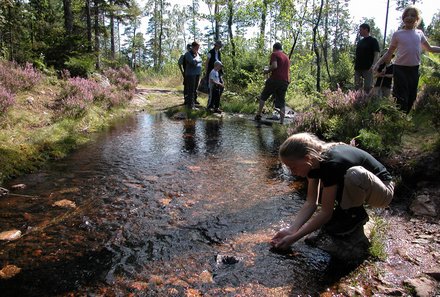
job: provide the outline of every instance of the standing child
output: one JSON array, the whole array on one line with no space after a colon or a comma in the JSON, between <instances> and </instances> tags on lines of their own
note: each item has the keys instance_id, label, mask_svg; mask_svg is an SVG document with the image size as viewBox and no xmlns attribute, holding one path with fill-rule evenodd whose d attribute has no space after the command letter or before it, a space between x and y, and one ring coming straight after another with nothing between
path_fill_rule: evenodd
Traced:
<instances>
[{"instance_id":1,"label":"standing child","mask_svg":"<svg viewBox=\"0 0 440 297\"><path fill-rule=\"evenodd\" d=\"M375 85L373 89L373 94L379 97L383 97L387 98L390 96L391 92L391 88L393 75L393 70L394 66L391 61L390 63L382 63L377 70L378 71ZM382 55L381 54L382 57L385 52L386 54L387 49L386 49Z\"/></svg>"},{"instance_id":2,"label":"standing child","mask_svg":"<svg viewBox=\"0 0 440 297\"><path fill-rule=\"evenodd\" d=\"M422 48L430 52L440 53L440 47L436 46L431 46L421 30L416 29L421 20L420 13L415 6L409 6L404 9L402 16L403 25L402 29L395 32L392 36L390 47L384 56L375 64L374 69L376 72L382 63L390 61L395 50L398 50L394 64L394 72L393 76L394 80L393 95L396 99L397 103L404 112L409 113L417 97L417 90L419 78L419 73L420 57Z\"/></svg>"},{"instance_id":3,"label":"standing child","mask_svg":"<svg viewBox=\"0 0 440 297\"><path fill-rule=\"evenodd\" d=\"M271 243L275 248L286 249L304 236L324 226L328 233L341 236L349 234L368 221L368 216L362 204L367 204L373 207L387 207L392 199L394 191L394 185L390 174L384 166L367 152L352 146L341 143L327 143L308 133L299 133L291 136L282 144L279 150L280 159L291 171L294 175L306 177L308 181L307 199L289 228L282 229L273 237ZM319 201L322 206L314 216ZM334 209L335 201L339 205Z\"/></svg>"},{"instance_id":4,"label":"standing child","mask_svg":"<svg viewBox=\"0 0 440 297\"><path fill-rule=\"evenodd\" d=\"M208 110L213 109L215 113L221 113L220 106L220 98L224 88L224 86L222 78L220 74L223 64L219 61L215 61L214 63L214 67L209 74L209 93L210 91L208 106L207 105Z\"/></svg>"}]
</instances>

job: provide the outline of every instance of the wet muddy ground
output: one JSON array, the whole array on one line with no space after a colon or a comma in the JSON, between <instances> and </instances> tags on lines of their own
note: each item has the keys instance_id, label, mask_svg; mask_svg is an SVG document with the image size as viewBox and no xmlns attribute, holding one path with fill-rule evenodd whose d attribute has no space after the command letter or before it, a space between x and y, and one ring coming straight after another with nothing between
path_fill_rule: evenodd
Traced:
<instances>
[{"instance_id":1,"label":"wet muddy ground","mask_svg":"<svg viewBox=\"0 0 440 297\"><path fill-rule=\"evenodd\" d=\"M333 261L328 254L301 241L295 245L290 253L282 255L271 252L268 242L275 231L289 223L302 203L301 183L295 182L281 166L276 155L280 141L271 127L256 128L252 122L240 118L190 121L172 121L161 113L153 115L140 113L99 136L96 141L79 150L64 160L56 162L39 171L12 181L7 186L25 184L25 189L12 190L13 194L0 200L0 231L18 229L24 234L19 240L0 243L0 268L11 264L22 270L10 280L0 280L0 296L262 296L333 295L341 291L345 295L397 294L406 292L402 282L421 273L438 272L439 256L438 224L431 220L410 218L406 213L405 205L397 203L390 210L383 213L392 230L386 239L387 261L366 262L351 273ZM53 204L65 199L74 203L60 207Z\"/></svg>"}]
</instances>

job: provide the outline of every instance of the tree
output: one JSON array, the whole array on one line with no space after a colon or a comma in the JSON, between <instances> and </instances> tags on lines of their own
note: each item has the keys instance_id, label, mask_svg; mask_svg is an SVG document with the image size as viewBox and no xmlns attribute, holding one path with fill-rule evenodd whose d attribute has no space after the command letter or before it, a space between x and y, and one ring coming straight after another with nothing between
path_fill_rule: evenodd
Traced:
<instances>
[{"instance_id":1,"label":"tree","mask_svg":"<svg viewBox=\"0 0 440 297\"><path fill-rule=\"evenodd\" d=\"M321 83L320 85L321 77L321 72L320 57L319 50L317 44L317 39L319 24L321 19L323 7L324 5L324 0L321 0L321 2L317 16L315 22L315 24L313 28L313 49L315 53L316 57L316 64L317 68L316 79L316 89L319 93L321 90Z\"/></svg>"},{"instance_id":2,"label":"tree","mask_svg":"<svg viewBox=\"0 0 440 297\"><path fill-rule=\"evenodd\" d=\"M440 45L440 12L437 12L433 17L431 22L426 31L426 33L430 40L431 41L436 45Z\"/></svg>"},{"instance_id":3,"label":"tree","mask_svg":"<svg viewBox=\"0 0 440 297\"><path fill-rule=\"evenodd\" d=\"M127 38L127 46L131 49L130 54L130 63L132 68L135 69L136 67L136 38L137 30L140 26L140 17L142 14L142 12L135 0L131 0L129 7L126 11L126 19L128 20L124 35L125 34Z\"/></svg>"}]
</instances>

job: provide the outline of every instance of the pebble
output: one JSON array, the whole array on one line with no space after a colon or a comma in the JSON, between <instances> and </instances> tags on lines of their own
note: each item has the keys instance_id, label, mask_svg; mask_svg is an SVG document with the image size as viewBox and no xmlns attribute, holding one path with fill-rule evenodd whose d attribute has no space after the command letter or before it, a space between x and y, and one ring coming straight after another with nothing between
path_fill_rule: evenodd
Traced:
<instances>
[{"instance_id":1,"label":"pebble","mask_svg":"<svg viewBox=\"0 0 440 297\"><path fill-rule=\"evenodd\" d=\"M16 230L5 231L0 233L0 241L10 241L15 240L20 238L22 234L20 230L18 230L14 229Z\"/></svg>"},{"instance_id":2,"label":"pebble","mask_svg":"<svg viewBox=\"0 0 440 297\"><path fill-rule=\"evenodd\" d=\"M0 279L9 279L20 273L21 270L22 269L14 265L6 265L5 267L0 270Z\"/></svg>"},{"instance_id":3,"label":"pebble","mask_svg":"<svg viewBox=\"0 0 440 297\"><path fill-rule=\"evenodd\" d=\"M51 206L55 206L67 208L76 208L76 206L75 202L65 199L57 201Z\"/></svg>"}]
</instances>

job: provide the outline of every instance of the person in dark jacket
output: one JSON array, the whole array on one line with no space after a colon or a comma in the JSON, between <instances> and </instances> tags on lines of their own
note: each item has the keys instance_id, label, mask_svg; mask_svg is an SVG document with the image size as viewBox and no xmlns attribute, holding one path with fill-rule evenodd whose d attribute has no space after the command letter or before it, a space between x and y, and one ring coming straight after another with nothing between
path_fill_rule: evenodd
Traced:
<instances>
[{"instance_id":1,"label":"person in dark jacket","mask_svg":"<svg viewBox=\"0 0 440 297\"><path fill-rule=\"evenodd\" d=\"M186 65L185 72L185 81L188 95L188 99L185 105L189 109L195 109L195 105L197 104L197 88L199 83L202 66L202 60L198 52L200 45L198 42L194 41L191 45L191 50L185 54Z\"/></svg>"},{"instance_id":2,"label":"person in dark jacket","mask_svg":"<svg viewBox=\"0 0 440 297\"><path fill-rule=\"evenodd\" d=\"M183 89L184 97L184 102L185 106L188 98L187 89L185 82L185 71L186 65L185 54L182 54L179 59L178 62L179 68L181 72L183 78L183 82L184 90ZM191 44L187 44L186 48L188 53L190 50L191 52Z\"/></svg>"}]
</instances>

